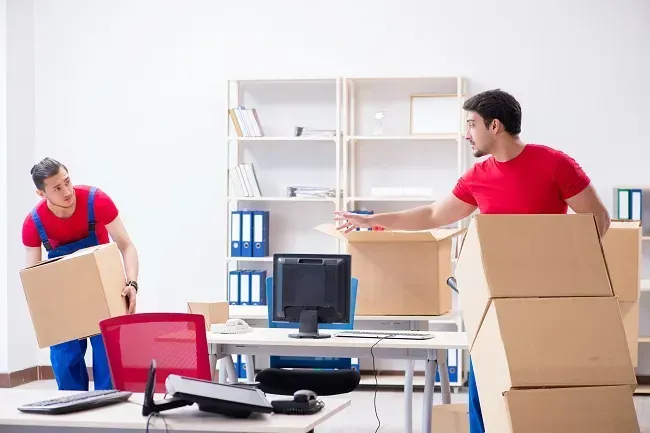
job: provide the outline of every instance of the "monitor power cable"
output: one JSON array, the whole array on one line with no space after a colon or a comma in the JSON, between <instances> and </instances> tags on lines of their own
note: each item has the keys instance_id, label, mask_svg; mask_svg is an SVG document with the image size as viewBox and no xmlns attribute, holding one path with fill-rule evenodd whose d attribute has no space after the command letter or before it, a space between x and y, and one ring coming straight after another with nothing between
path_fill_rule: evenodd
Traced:
<instances>
[{"instance_id":1,"label":"monitor power cable","mask_svg":"<svg viewBox=\"0 0 650 433\"><path fill-rule=\"evenodd\" d=\"M371 356L372 360L372 365L375 383L374 394L373 399L373 403L375 415L378 422L377 429L376 427L375 433L377 433L381 426L381 422L378 414L377 405L378 382L378 375L375 363L375 359L373 351L373 348L383 340L392 336L394 334L389 334L380 338L371 346L370 351Z\"/></svg>"}]
</instances>

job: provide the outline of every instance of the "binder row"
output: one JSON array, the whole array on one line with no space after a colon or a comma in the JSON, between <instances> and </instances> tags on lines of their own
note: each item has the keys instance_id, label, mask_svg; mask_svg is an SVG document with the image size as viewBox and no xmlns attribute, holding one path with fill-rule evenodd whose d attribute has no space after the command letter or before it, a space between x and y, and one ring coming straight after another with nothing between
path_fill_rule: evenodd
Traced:
<instances>
[{"instance_id":1,"label":"binder row","mask_svg":"<svg viewBox=\"0 0 650 433\"><path fill-rule=\"evenodd\" d=\"M619 188L617 191L618 198L617 203L617 218L620 219L641 220L642 216L642 189L633 189Z\"/></svg>"},{"instance_id":2,"label":"binder row","mask_svg":"<svg viewBox=\"0 0 650 433\"><path fill-rule=\"evenodd\" d=\"M231 257L265 257L269 256L269 211L263 210L238 210L231 212L231 226L230 231L231 245L231 249L230 253Z\"/></svg>"},{"instance_id":3,"label":"binder row","mask_svg":"<svg viewBox=\"0 0 650 433\"><path fill-rule=\"evenodd\" d=\"M266 305L266 290L265 292L267 271L265 270L234 270L229 272L228 297L228 301L229 305Z\"/></svg>"}]
</instances>

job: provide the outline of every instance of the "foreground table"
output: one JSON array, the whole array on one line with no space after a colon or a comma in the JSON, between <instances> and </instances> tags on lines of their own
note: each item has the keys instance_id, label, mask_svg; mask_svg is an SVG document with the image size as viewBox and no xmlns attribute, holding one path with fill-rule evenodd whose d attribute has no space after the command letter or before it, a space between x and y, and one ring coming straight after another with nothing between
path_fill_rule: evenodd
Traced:
<instances>
[{"instance_id":1,"label":"foreground table","mask_svg":"<svg viewBox=\"0 0 650 433\"><path fill-rule=\"evenodd\" d=\"M134 394L128 402L87 411L64 415L41 415L20 413L16 408L22 404L76 393L52 390L10 389L0 389L0 433L29 432L57 433L69 431L74 428L83 431L120 432L135 431L146 432L148 418L142 415L143 394ZM350 405L350 400L341 398L323 398L325 406L318 414L310 415L254 414L248 419L231 419L223 416L200 412L196 405L163 412L160 416L152 416L149 422L149 431L192 432L245 433L306 433L311 431L317 426ZM163 395L157 395L155 399L161 399Z\"/></svg>"},{"instance_id":2,"label":"foreground table","mask_svg":"<svg viewBox=\"0 0 650 433\"><path fill-rule=\"evenodd\" d=\"M450 387L447 365L447 349L467 349L467 338L464 332L429 332L435 337L427 340L408 340L335 337L337 330L324 330L323 333L331 333L334 337L321 339L298 339L289 337L289 333L295 333L296 329L276 328L252 328L250 332L242 334L207 334L210 353L214 360L222 358L230 383L238 380L231 357L232 354L269 356L276 355L293 356L366 358L404 360L425 360L425 383L423 407L422 432L431 432L431 416L436 368L439 367L443 403L447 404L451 402ZM412 382L409 391L407 383L405 429L407 433L412 430Z\"/></svg>"}]
</instances>

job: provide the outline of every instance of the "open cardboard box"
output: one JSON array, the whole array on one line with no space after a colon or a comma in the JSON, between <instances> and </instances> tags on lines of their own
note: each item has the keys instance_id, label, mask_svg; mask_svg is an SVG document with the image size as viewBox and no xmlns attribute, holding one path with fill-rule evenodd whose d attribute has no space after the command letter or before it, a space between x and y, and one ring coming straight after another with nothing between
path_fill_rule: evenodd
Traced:
<instances>
[{"instance_id":1,"label":"open cardboard box","mask_svg":"<svg viewBox=\"0 0 650 433\"><path fill-rule=\"evenodd\" d=\"M188 312L190 313L203 315L207 331L209 331L212 324L216 324L225 323L229 318L229 306L228 302L188 302Z\"/></svg>"},{"instance_id":2,"label":"open cardboard box","mask_svg":"<svg viewBox=\"0 0 650 433\"><path fill-rule=\"evenodd\" d=\"M314 228L318 231L346 242L352 259L352 275L359 280L356 305L356 315L441 315L450 311L452 307L451 289L446 285L446 280L452 275L452 239L463 233L464 229L442 229L423 231L355 231L345 234L336 229L335 224L324 224Z\"/></svg>"},{"instance_id":3,"label":"open cardboard box","mask_svg":"<svg viewBox=\"0 0 650 433\"><path fill-rule=\"evenodd\" d=\"M72 254L42 261L19 272L39 348L44 348L60 343L88 337L100 333L99 324L101 320L126 314L128 310L125 299L121 294L125 287L126 281L121 253L114 242L80 250Z\"/></svg>"}]
</instances>

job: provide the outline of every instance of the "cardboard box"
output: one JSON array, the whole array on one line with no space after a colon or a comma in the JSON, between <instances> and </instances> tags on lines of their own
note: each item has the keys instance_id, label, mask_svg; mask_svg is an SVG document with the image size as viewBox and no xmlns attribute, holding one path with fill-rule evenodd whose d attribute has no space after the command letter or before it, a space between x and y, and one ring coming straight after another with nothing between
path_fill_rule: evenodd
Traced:
<instances>
[{"instance_id":1,"label":"cardboard box","mask_svg":"<svg viewBox=\"0 0 650 433\"><path fill-rule=\"evenodd\" d=\"M473 361L477 384L490 395L499 395L513 388L607 385L626 385L636 388L636 376L630 357L618 301L615 297L581 297L577 298L523 298L493 299L470 352Z\"/></svg>"},{"instance_id":2,"label":"cardboard box","mask_svg":"<svg viewBox=\"0 0 650 433\"><path fill-rule=\"evenodd\" d=\"M640 301L639 300L632 302L619 302L625 331L627 339L631 360L634 367L638 367L639 324L640 306Z\"/></svg>"},{"instance_id":3,"label":"cardboard box","mask_svg":"<svg viewBox=\"0 0 650 433\"><path fill-rule=\"evenodd\" d=\"M580 432L599 433L640 433L640 428L634 404L632 390L626 386L607 386L603 387L588 387L517 390L507 392L503 397L509 416L502 416L499 423L486 428L486 433L576 433Z\"/></svg>"},{"instance_id":4,"label":"cardboard box","mask_svg":"<svg viewBox=\"0 0 650 433\"><path fill-rule=\"evenodd\" d=\"M345 234L337 230L335 224L322 224L316 230L346 242L352 258L352 273L359 281L356 305L356 315L440 315L449 312L452 307L452 297L451 290L446 284L446 280L452 275L452 239L463 232L463 229L443 229L427 231L355 231Z\"/></svg>"},{"instance_id":5,"label":"cardboard box","mask_svg":"<svg viewBox=\"0 0 650 433\"><path fill-rule=\"evenodd\" d=\"M432 407L432 433L469 433L469 413L468 404L464 403L457 403L453 404L437 404Z\"/></svg>"},{"instance_id":6,"label":"cardboard box","mask_svg":"<svg viewBox=\"0 0 650 433\"><path fill-rule=\"evenodd\" d=\"M642 231L640 221L620 220L614 220L602 240L603 247L611 279L614 294L623 302L633 302L639 299L640 291L642 256Z\"/></svg>"},{"instance_id":7,"label":"cardboard box","mask_svg":"<svg viewBox=\"0 0 650 433\"><path fill-rule=\"evenodd\" d=\"M71 340L89 337L100 333L99 322L104 319L127 314L126 300L121 295L126 283L122 257L116 243L111 243L80 250L73 254L44 261L20 271L20 276L39 347L43 348Z\"/></svg>"},{"instance_id":8,"label":"cardboard box","mask_svg":"<svg viewBox=\"0 0 650 433\"><path fill-rule=\"evenodd\" d=\"M190 313L203 315L205 320L206 330L209 331L212 324L225 323L229 318L229 306L228 302L214 302L210 303L200 302L188 302L188 312Z\"/></svg>"},{"instance_id":9,"label":"cardboard box","mask_svg":"<svg viewBox=\"0 0 650 433\"><path fill-rule=\"evenodd\" d=\"M455 271L463 317L470 347L473 343L491 299L506 298L613 296L610 279L594 217L586 214L558 215L490 215L476 215L471 221L464 238Z\"/></svg>"}]
</instances>

